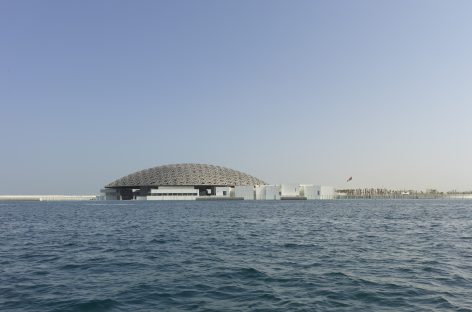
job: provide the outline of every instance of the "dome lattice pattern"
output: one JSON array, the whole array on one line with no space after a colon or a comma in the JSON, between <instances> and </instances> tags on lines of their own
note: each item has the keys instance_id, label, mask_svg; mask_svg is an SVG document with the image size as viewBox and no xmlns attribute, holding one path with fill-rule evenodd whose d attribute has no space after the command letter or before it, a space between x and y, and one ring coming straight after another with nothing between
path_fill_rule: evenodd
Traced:
<instances>
[{"instance_id":1,"label":"dome lattice pattern","mask_svg":"<svg viewBox=\"0 0 472 312\"><path fill-rule=\"evenodd\" d=\"M227 168L219 166L200 164L174 164L170 165L158 166L133 173L114 181L106 186L108 188L131 187L156 186L184 186L199 185L224 186L247 185L263 185L268 184L263 181L247 174Z\"/></svg>"}]
</instances>

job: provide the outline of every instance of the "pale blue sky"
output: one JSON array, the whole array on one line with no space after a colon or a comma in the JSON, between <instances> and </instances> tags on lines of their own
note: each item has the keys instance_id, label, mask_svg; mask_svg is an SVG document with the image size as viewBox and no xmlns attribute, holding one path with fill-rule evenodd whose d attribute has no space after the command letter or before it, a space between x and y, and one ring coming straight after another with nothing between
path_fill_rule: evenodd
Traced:
<instances>
[{"instance_id":1,"label":"pale blue sky","mask_svg":"<svg viewBox=\"0 0 472 312\"><path fill-rule=\"evenodd\" d=\"M192 162L221 165L246 172L272 183L297 182L349 187L425 188L472 190L472 18L472 1L240 1L5 1L0 1L0 194L95 194L103 185L136 170L169 163ZM353 176L352 183L344 183L348 176Z\"/></svg>"}]
</instances>

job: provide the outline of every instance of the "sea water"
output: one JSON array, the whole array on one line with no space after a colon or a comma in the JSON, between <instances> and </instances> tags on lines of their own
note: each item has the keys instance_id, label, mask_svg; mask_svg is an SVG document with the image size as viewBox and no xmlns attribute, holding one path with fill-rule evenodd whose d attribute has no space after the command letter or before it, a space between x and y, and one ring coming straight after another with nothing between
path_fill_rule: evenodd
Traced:
<instances>
[{"instance_id":1,"label":"sea water","mask_svg":"<svg viewBox=\"0 0 472 312\"><path fill-rule=\"evenodd\" d=\"M472 201L422 200L366 200L340 201L262 201L117 202L113 201L69 202L0 202L0 311L7 311L472 311Z\"/></svg>"}]
</instances>

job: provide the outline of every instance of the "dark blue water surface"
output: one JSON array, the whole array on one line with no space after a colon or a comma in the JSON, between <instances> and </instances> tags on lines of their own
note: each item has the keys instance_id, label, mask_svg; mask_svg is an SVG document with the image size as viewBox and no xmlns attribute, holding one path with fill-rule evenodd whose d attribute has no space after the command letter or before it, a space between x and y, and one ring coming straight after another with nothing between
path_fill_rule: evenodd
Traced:
<instances>
[{"instance_id":1,"label":"dark blue water surface","mask_svg":"<svg viewBox=\"0 0 472 312\"><path fill-rule=\"evenodd\" d=\"M421 200L359 201L301 201L133 202L0 202L0 310L5 311L472 311L472 201Z\"/></svg>"}]
</instances>

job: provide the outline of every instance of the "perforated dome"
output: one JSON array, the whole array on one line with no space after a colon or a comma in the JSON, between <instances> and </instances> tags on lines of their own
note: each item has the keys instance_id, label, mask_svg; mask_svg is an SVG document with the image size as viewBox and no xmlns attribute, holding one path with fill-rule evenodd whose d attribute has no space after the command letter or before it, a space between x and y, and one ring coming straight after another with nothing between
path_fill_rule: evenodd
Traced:
<instances>
[{"instance_id":1,"label":"perforated dome","mask_svg":"<svg viewBox=\"0 0 472 312\"><path fill-rule=\"evenodd\" d=\"M114 181L106 186L106 188L134 187L138 188L148 186L202 186L206 185L213 186L224 186L263 185L268 184L263 181L247 174L224 167L204 164L173 164L154 167L133 173Z\"/></svg>"}]
</instances>

